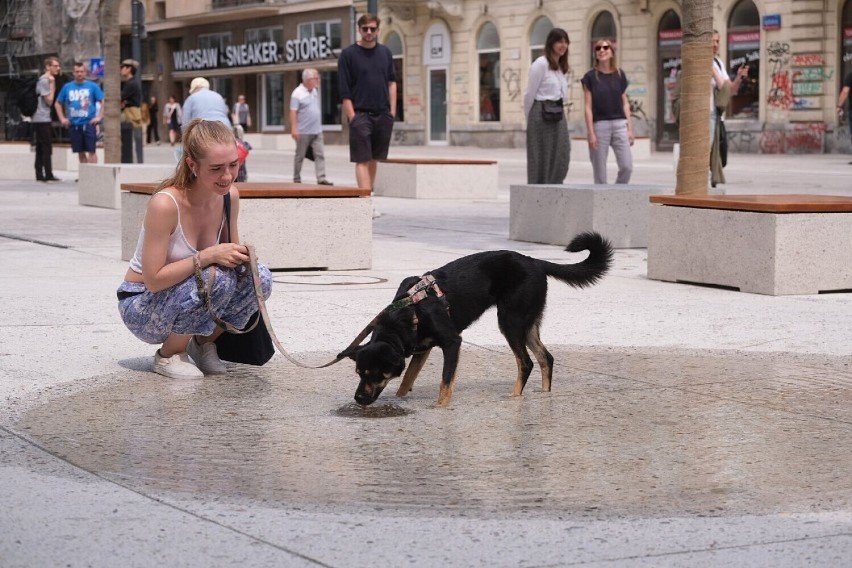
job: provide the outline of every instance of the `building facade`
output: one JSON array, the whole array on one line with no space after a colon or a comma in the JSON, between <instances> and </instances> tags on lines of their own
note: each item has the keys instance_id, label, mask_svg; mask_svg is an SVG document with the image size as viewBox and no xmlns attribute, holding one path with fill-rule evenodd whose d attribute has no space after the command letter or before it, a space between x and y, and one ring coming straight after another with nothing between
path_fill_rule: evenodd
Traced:
<instances>
[{"instance_id":1,"label":"building facade","mask_svg":"<svg viewBox=\"0 0 852 568\"><path fill-rule=\"evenodd\" d=\"M602 37L614 41L618 65L626 73L637 135L648 136L658 151L670 150L679 137L670 106L680 59L682 4L673 0L379 0L380 39L394 54L399 84L395 143L524 147L526 121L521 108L530 62L541 53L548 30L562 26L571 37L569 115L572 137L585 137L580 79L593 62L593 42ZM255 131L286 134L290 93L298 84L304 67L320 69L324 126L328 143L345 142L347 125L342 124L336 73L338 51L356 40L355 21L368 5L362 0L144 0L147 37L142 40L142 78L146 95L156 94L162 102L172 95L184 100L192 77L203 76L231 103L242 93L249 102ZM837 121L836 102L844 77L852 71L852 0L713 0L714 27L722 37L720 52L732 75L743 62L750 66L749 78L729 106L726 121L732 152L812 153L849 151L849 127ZM131 2L121 2L122 57L131 57Z\"/></svg>"}]
</instances>

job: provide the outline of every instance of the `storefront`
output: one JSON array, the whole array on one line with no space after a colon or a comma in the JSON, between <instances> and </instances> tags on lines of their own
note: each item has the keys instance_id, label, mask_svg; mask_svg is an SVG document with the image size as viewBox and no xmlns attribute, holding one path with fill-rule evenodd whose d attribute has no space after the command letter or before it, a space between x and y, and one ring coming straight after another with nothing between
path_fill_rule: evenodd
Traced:
<instances>
[{"instance_id":1,"label":"storefront","mask_svg":"<svg viewBox=\"0 0 852 568\"><path fill-rule=\"evenodd\" d=\"M675 11L669 10L664 14L659 23L657 37L657 91L659 95L657 99L657 127L656 150L670 151L679 139L678 123L673 108L681 65L682 30L680 17Z\"/></svg>"},{"instance_id":2,"label":"storefront","mask_svg":"<svg viewBox=\"0 0 852 568\"><path fill-rule=\"evenodd\" d=\"M173 94L181 104L188 95L189 85L193 78L203 76L210 82L212 89L220 93L231 107L239 95L245 95L252 118L252 131L271 133L289 131L289 94L300 84L302 70L315 67L320 73L323 121L332 142L341 129L341 115L337 74L337 55L341 47L351 43L351 10L335 9L224 23L204 24L187 28L157 32L151 39L159 56L155 75L145 82L146 91L164 101Z\"/></svg>"}]
</instances>

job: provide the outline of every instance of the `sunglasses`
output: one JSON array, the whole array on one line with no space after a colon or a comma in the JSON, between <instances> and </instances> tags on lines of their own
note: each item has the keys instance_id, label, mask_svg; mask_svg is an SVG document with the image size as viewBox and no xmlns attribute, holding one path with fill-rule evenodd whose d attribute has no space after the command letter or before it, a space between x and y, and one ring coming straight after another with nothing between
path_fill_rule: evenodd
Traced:
<instances>
[{"instance_id":1,"label":"sunglasses","mask_svg":"<svg viewBox=\"0 0 852 568\"><path fill-rule=\"evenodd\" d=\"M609 45L598 45L600 46L595 46L595 51L600 51L607 50L611 49Z\"/></svg>"},{"instance_id":2,"label":"sunglasses","mask_svg":"<svg viewBox=\"0 0 852 568\"><path fill-rule=\"evenodd\" d=\"M367 33L367 32L374 33L378 30L378 26L363 26L360 28L362 32Z\"/></svg>"}]
</instances>

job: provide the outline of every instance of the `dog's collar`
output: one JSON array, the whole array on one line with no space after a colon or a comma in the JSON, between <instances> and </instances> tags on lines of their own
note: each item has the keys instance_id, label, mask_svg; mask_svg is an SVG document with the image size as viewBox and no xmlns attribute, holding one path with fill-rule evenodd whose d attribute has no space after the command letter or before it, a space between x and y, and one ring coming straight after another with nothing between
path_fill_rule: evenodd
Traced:
<instances>
[{"instance_id":1,"label":"dog's collar","mask_svg":"<svg viewBox=\"0 0 852 568\"><path fill-rule=\"evenodd\" d=\"M390 304L387 309L388 311L400 309L418 303L427 297L429 290L432 290L437 298L443 298L444 294L434 278L430 273L426 273L419 281L406 292L406 296Z\"/></svg>"}]
</instances>

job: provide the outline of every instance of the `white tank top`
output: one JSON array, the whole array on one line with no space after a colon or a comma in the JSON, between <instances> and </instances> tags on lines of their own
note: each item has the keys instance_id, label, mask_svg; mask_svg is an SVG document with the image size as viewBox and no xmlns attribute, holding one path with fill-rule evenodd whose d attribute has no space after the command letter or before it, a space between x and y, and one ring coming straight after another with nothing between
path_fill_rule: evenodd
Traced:
<instances>
[{"instance_id":1,"label":"white tank top","mask_svg":"<svg viewBox=\"0 0 852 568\"><path fill-rule=\"evenodd\" d=\"M162 193L169 196L173 201L177 207L178 217L177 225L169 240L166 263L172 263L194 255L198 251L189 244L182 229L180 218L180 208L175 197L166 191L161 191L154 195ZM134 254L130 261L130 269L140 274L142 273L142 260L143 246L145 234L144 220ZM225 224L224 209L223 210L223 218L217 238L217 243L221 241L222 232Z\"/></svg>"}]
</instances>

